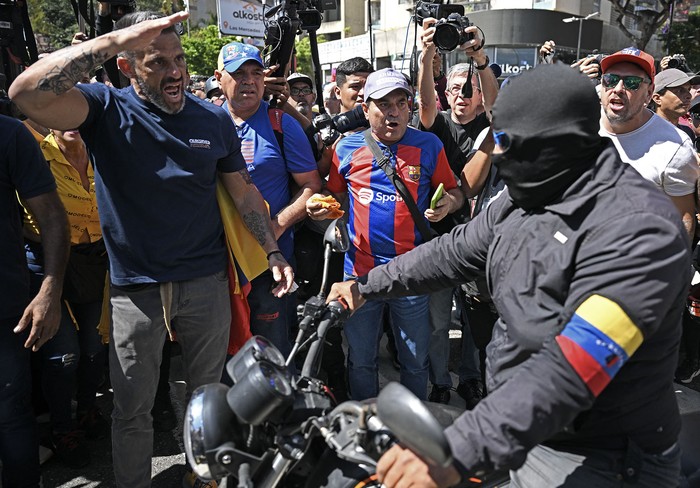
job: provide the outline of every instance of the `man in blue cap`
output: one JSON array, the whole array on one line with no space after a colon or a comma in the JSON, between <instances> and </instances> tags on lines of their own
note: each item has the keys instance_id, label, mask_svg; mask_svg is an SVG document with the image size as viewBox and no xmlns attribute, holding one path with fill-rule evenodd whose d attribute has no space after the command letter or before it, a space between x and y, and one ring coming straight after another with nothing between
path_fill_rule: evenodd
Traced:
<instances>
[{"instance_id":1,"label":"man in blue cap","mask_svg":"<svg viewBox=\"0 0 700 488\"><path fill-rule=\"evenodd\" d=\"M217 69L215 74L226 100L222 107L229 113L241 142L242 153L252 180L268 203L275 237L281 253L288 262L293 260L293 225L305 218L305 201L322 187L311 147L299 123L290 116L277 109L271 109L269 104L263 100L265 89L264 80L266 72L258 49L251 45L232 41L221 49ZM265 272L251 282L252 287L248 300L251 310L251 333L268 337L286 357L291 349L289 334L292 323L296 321L296 302L295 295L273 296L270 292L275 280L270 272Z\"/></svg>"}]
</instances>

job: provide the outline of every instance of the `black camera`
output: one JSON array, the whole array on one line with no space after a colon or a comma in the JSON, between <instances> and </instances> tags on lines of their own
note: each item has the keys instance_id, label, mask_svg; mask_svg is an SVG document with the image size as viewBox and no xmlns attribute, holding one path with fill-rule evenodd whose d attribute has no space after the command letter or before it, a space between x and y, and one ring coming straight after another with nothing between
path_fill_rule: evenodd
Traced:
<instances>
[{"instance_id":1,"label":"black camera","mask_svg":"<svg viewBox=\"0 0 700 488\"><path fill-rule=\"evenodd\" d=\"M312 122L312 129L313 133L321 133L321 137L324 145L329 146L333 144L340 134L361 128L365 128L369 127L369 122L365 116L362 106L358 105L352 110L332 116L325 114L321 114L315 117Z\"/></svg>"},{"instance_id":2,"label":"black camera","mask_svg":"<svg viewBox=\"0 0 700 488\"><path fill-rule=\"evenodd\" d=\"M672 68L678 69L682 71L688 71L687 67L686 62L685 56L681 54L675 54L671 56L671 59L669 59L667 67Z\"/></svg>"},{"instance_id":3,"label":"black camera","mask_svg":"<svg viewBox=\"0 0 700 488\"><path fill-rule=\"evenodd\" d=\"M440 51L445 52L452 51L460 45L466 42L474 39L474 33L465 33L465 29L473 25L464 14L464 6L429 2L423 1L419 1L416 6L415 19L417 23L422 25L424 19L430 17L438 19L435 25L435 33L433 37L433 42Z\"/></svg>"},{"instance_id":4,"label":"black camera","mask_svg":"<svg viewBox=\"0 0 700 488\"><path fill-rule=\"evenodd\" d=\"M124 15L135 12L137 8L136 0L101 0L105 3L109 4L110 10L110 16L113 21L116 22L121 19Z\"/></svg>"}]
</instances>

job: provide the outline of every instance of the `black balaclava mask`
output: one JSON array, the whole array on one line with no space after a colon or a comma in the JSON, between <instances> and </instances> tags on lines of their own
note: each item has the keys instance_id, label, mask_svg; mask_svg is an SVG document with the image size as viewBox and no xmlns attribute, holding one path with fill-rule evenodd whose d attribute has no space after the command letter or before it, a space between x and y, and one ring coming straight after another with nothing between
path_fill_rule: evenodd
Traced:
<instances>
[{"instance_id":1,"label":"black balaclava mask","mask_svg":"<svg viewBox=\"0 0 700 488\"><path fill-rule=\"evenodd\" d=\"M577 71L562 65L541 65L513 79L499 94L493 110L492 127L498 143L505 151L501 154L493 154L492 161L507 186L512 199L517 206L527 210L539 208L554 201L577 179L594 164L603 146L599 134L600 104L592 83Z\"/></svg>"}]
</instances>

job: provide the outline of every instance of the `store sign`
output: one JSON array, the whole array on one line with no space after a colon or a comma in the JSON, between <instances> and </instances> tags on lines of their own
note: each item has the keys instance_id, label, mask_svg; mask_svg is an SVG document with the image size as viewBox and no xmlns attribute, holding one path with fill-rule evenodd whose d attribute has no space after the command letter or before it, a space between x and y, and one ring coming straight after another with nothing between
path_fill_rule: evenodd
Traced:
<instances>
[{"instance_id":1,"label":"store sign","mask_svg":"<svg viewBox=\"0 0 700 488\"><path fill-rule=\"evenodd\" d=\"M232 35L263 38L265 29L263 21L263 7L262 3L256 0L217 0L217 10L220 32L225 35Z\"/></svg>"},{"instance_id":2,"label":"store sign","mask_svg":"<svg viewBox=\"0 0 700 488\"><path fill-rule=\"evenodd\" d=\"M321 43L318 46L320 63L325 64L338 63L354 57L361 57L367 59L371 57L369 34L366 33L362 35Z\"/></svg>"},{"instance_id":3,"label":"store sign","mask_svg":"<svg viewBox=\"0 0 700 488\"><path fill-rule=\"evenodd\" d=\"M498 63L502 71L502 76L510 76L518 74L533 68L533 66L527 63L520 65L512 65L508 63L502 64Z\"/></svg>"}]
</instances>

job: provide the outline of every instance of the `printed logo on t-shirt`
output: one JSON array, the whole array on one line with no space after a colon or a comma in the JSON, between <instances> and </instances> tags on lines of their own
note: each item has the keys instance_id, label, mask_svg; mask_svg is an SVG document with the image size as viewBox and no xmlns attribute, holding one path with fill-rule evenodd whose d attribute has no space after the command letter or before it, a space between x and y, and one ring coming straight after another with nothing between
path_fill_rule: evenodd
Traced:
<instances>
[{"instance_id":1,"label":"printed logo on t-shirt","mask_svg":"<svg viewBox=\"0 0 700 488\"><path fill-rule=\"evenodd\" d=\"M211 149L211 143L209 140L203 139L198 139L191 138L189 141L190 147L194 148Z\"/></svg>"},{"instance_id":2,"label":"printed logo on t-shirt","mask_svg":"<svg viewBox=\"0 0 700 488\"><path fill-rule=\"evenodd\" d=\"M358 194L358 198L359 202L365 205L369 204L372 200L374 196L374 194L372 190L367 188L364 188L359 190Z\"/></svg>"},{"instance_id":3,"label":"printed logo on t-shirt","mask_svg":"<svg viewBox=\"0 0 700 488\"><path fill-rule=\"evenodd\" d=\"M408 166L408 175L410 180L414 181L418 181L420 180L421 172L421 166Z\"/></svg>"},{"instance_id":4,"label":"printed logo on t-shirt","mask_svg":"<svg viewBox=\"0 0 700 488\"><path fill-rule=\"evenodd\" d=\"M384 203L389 202L399 202L403 201L400 195L394 194L388 194L377 191L376 193L372 190L367 188L359 189L358 196L358 201L364 205L368 205L374 200L378 202Z\"/></svg>"}]
</instances>

